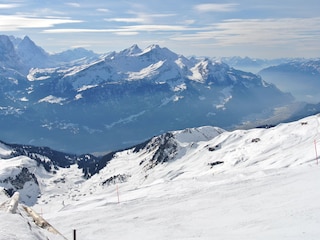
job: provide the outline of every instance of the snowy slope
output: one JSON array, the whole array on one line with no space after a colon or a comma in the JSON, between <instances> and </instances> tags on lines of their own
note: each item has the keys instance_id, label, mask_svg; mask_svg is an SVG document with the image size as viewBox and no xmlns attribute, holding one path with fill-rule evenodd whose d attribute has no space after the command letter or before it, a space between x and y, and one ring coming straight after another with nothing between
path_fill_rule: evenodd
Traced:
<instances>
[{"instance_id":1,"label":"snowy slope","mask_svg":"<svg viewBox=\"0 0 320 240\"><path fill-rule=\"evenodd\" d=\"M190 138L186 131L173 133L172 141L177 143L178 153L167 162L159 164L150 169L146 167L158 148L152 148L155 139L143 148L123 151L116 154L106 168L73 191L72 198L66 199L58 214L51 212L52 206L38 205L49 212L46 215L63 233L71 235L70 229L76 228L81 236L87 239L101 239L107 235L112 238L127 239L211 239L216 237L220 239L286 239L317 239L320 233L318 226L320 221L320 204L316 199L320 198L319 185L319 169L315 156L314 140L320 141L319 129L320 115L287 124L282 124L272 129L256 129L245 131L224 132L218 131L218 135L212 138ZM213 165L219 161L224 163ZM61 223L61 217L66 220Z\"/></svg>"},{"instance_id":2,"label":"snowy slope","mask_svg":"<svg viewBox=\"0 0 320 240\"><path fill-rule=\"evenodd\" d=\"M49 223L36 213L30 208L18 202L19 200L19 194L17 193L10 199L2 199L2 192L0 192L0 197L1 201L0 208L0 221L1 225L0 234L0 240L19 240L21 239L28 240L58 239L63 240L67 239L63 236ZM15 204L14 210L12 212L11 204Z\"/></svg>"},{"instance_id":3,"label":"snowy slope","mask_svg":"<svg viewBox=\"0 0 320 240\"><path fill-rule=\"evenodd\" d=\"M83 179L81 170L74 164L69 168L58 168L55 174L38 171L34 172L40 182L41 194L33 208L46 219L67 238L71 239L73 229L77 229L78 239L103 239L107 236L116 239L248 239L317 239L320 233L319 227L320 219L319 186L319 168L316 149L320 149L320 115L315 115L298 121L279 125L273 128L265 129L240 130L229 132L215 127L203 127L165 133L135 147L109 154L105 166L87 180ZM1 158L8 158L8 147L1 145ZM2 230L4 234L13 234L11 230ZM8 164L16 160L10 159L3 160ZM48 239L59 239L57 235Z\"/></svg>"}]
</instances>

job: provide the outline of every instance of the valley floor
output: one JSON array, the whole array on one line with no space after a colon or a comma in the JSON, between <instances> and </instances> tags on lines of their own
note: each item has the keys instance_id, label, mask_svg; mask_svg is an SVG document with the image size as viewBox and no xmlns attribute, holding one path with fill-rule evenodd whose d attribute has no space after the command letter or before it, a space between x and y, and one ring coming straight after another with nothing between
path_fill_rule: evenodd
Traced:
<instances>
[{"instance_id":1,"label":"valley floor","mask_svg":"<svg viewBox=\"0 0 320 240\"><path fill-rule=\"evenodd\" d=\"M55 208L62 208L56 212L50 212L51 205L38 205L34 207L43 212L43 216L65 236L69 239L72 239L73 228L77 230L77 239L93 240L102 239L140 240L147 239L238 239L254 240L287 239L319 239L320 233L320 166L315 162L307 165L274 170L261 171L246 173L234 171L222 174L189 179L176 179L172 181L155 182L151 185L133 188L125 183L118 185L120 204L118 200L116 186L112 185L97 193L62 206L61 201L57 201Z\"/></svg>"}]
</instances>

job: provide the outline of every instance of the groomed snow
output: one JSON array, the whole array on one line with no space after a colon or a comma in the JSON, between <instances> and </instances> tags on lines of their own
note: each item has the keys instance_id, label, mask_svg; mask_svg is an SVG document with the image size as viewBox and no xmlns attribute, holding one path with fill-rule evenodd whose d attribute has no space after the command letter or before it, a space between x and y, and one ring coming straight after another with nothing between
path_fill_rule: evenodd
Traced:
<instances>
[{"instance_id":1,"label":"groomed snow","mask_svg":"<svg viewBox=\"0 0 320 240\"><path fill-rule=\"evenodd\" d=\"M267 239L318 239L320 232L319 228L320 220L320 205L318 200L320 196L319 185L319 167L312 167L302 167L297 169L267 172L261 171L249 176L245 174L227 174L223 176L210 176L184 180L159 182L149 186L138 187L128 190L125 186L119 185L120 203L117 203L116 189L114 185L98 195L93 195L84 201L68 205L56 213L48 213L44 214L63 234L71 239L73 229L77 229L78 238L87 240L104 239L178 239Z\"/></svg>"}]
</instances>

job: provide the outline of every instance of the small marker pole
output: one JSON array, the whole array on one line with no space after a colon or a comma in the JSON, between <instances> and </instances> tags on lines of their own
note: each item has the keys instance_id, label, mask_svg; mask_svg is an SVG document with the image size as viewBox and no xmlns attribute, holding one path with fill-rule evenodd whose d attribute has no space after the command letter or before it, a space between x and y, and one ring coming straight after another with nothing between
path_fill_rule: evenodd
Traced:
<instances>
[{"instance_id":1,"label":"small marker pole","mask_svg":"<svg viewBox=\"0 0 320 240\"><path fill-rule=\"evenodd\" d=\"M120 203L119 195L119 191L118 186L117 184L116 187L117 193L118 203Z\"/></svg>"},{"instance_id":2,"label":"small marker pole","mask_svg":"<svg viewBox=\"0 0 320 240\"><path fill-rule=\"evenodd\" d=\"M316 158L317 162L317 166L319 164L318 161L317 147L317 143L315 139L314 141L315 149Z\"/></svg>"},{"instance_id":3,"label":"small marker pole","mask_svg":"<svg viewBox=\"0 0 320 240\"><path fill-rule=\"evenodd\" d=\"M76 240L76 229L73 229L73 240Z\"/></svg>"}]
</instances>

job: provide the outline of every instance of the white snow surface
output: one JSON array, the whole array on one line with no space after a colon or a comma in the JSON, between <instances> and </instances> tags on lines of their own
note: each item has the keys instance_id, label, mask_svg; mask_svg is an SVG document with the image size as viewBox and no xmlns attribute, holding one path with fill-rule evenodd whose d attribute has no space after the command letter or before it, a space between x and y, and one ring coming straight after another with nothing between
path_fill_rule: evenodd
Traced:
<instances>
[{"instance_id":1,"label":"white snow surface","mask_svg":"<svg viewBox=\"0 0 320 240\"><path fill-rule=\"evenodd\" d=\"M35 172L40 184L42 194L38 201L32 208L43 216L53 226L68 239L72 239L73 228L77 230L77 239L95 240L100 239L209 239L255 239L263 240L278 239L318 239L320 235L320 166L316 157L320 149L320 115L314 115L295 122L282 124L270 129L237 130L230 132L208 126L171 132L173 136L172 140L177 144L177 154L167 162L148 168L149 164L157 149L152 143L156 142L155 138L145 147L137 151L129 149L116 153L108 165L97 174L86 180L81 177L81 171L76 166L57 170L57 174L45 173L41 170ZM0 211L0 239L45 239L33 237L41 230L31 231L27 226L25 216L7 214ZM61 239L61 236L48 233L48 239ZM10 163L11 159L1 160L0 169L4 169L3 162ZM1 158L7 150L0 145ZM0 194L2 201L6 198ZM120 175L124 178L114 177Z\"/></svg>"}]
</instances>

